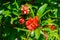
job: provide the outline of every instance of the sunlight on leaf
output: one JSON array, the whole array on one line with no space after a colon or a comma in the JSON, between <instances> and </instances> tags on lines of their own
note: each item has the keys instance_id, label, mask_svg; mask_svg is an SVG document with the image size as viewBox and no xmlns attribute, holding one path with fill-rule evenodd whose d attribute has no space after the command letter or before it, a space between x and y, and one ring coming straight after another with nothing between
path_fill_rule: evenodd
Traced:
<instances>
[{"instance_id":1,"label":"sunlight on leaf","mask_svg":"<svg viewBox=\"0 0 60 40\"><path fill-rule=\"evenodd\" d=\"M43 14L43 13L45 10L47 6L47 4L43 4L45 5L41 6L37 12L37 15L39 19L40 19Z\"/></svg>"}]
</instances>

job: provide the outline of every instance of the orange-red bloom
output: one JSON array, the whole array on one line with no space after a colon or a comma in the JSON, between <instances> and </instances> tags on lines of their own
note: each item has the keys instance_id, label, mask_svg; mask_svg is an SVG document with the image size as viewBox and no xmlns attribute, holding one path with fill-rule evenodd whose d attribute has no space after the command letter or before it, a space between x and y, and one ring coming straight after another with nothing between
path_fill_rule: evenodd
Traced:
<instances>
[{"instance_id":1,"label":"orange-red bloom","mask_svg":"<svg viewBox=\"0 0 60 40\"><path fill-rule=\"evenodd\" d=\"M31 16L28 20L27 22L26 20L26 27L30 30L35 30L38 26L38 17L36 16L35 15L34 20Z\"/></svg>"}]
</instances>

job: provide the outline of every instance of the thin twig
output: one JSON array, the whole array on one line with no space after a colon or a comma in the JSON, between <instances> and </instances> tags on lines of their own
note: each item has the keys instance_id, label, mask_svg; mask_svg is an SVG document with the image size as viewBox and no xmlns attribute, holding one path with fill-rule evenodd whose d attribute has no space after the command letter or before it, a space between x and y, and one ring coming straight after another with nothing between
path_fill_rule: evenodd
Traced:
<instances>
[{"instance_id":1,"label":"thin twig","mask_svg":"<svg viewBox=\"0 0 60 40\"><path fill-rule=\"evenodd\" d=\"M50 10L50 9L46 11L40 18L41 18L47 13L52 10Z\"/></svg>"},{"instance_id":2,"label":"thin twig","mask_svg":"<svg viewBox=\"0 0 60 40\"><path fill-rule=\"evenodd\" d=\"M9 2L5 3L2 5L6 5L11 3Z\"/></svg>"},{"instance_id":3,"label":"thin twig","mask_svg":"<svg viewBox=\"0 0 60 40\"><path fill-rule=\"evenodd\" d=\"M14 27L14 29L16 29L20 30L29 32L30 31L26 29L22 29L20 28Z\"/></svg>"}]
</instances>

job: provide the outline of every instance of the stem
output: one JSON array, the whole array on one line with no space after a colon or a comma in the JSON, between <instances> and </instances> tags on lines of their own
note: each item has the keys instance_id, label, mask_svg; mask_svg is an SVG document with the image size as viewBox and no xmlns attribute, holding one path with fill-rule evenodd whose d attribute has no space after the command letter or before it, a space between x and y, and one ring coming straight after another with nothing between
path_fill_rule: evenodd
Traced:
<instances>
[{"instance_id":1,"label":"stem","mask_svg":"<svg viewBox=\"0 0 60 40\"><path fill-rule=\"evenodd\" d=\"M5 3L2 5L6 5L11 3L9 2Z\"/></svg>"},{"instance_id":2,"label":"stem","mask_svg":"<svg viewBox=\"0 0 60 40\"><path fill-rule=\"evenodd\" d=\"M19 6L17 2L16 1L16 0L15 1L15 3L18 10L19 8Z\"/></svg>"},{"instance_id":3,"label":"stem","mask_svg":"<svg viewBox=\"0 0 60 40\"><path fill-rule=\"evenodd\" d=\"M19 28L15 27L14 29L16 29L24 31L29 32L29 30Z\"/></svg>"},{"instance_id":4,"label":"stem","mask_svg":"<svg viewBox=\"0 0 60 40\"><path fill-rule=\"evenodd\" d=\"M32 17L34 17L34 13L32 9L32 7L30 7L31 13L32 13Z\"/></svg>"},{"instance_id":5,"label":"stem","mask_svg":"<svg viewBox=\"0 0 60 40\"><path fill-rule=\"evenodd\" d=\"M39 23L39 25L40 27L41 19L44 15L50 11L52 11L50 9L46 11L40 18Z\"/></svg>"},{"instance_id":6,"label":"stem","mask_svg":"<svg viewBox=\"0 0 60 40\"><path fill-rule=\"evenodd\" d=\"M59 10L55 9L51 11L55 12L54 13L56 18L57 18L57 11Z\"/></svg>"},{"instance_id":7,"label":"stem","mask_svg":"<svg viewBox=\"0 0 60 40\"><path fill-rule=\"evenodd\" d=\"M19 28L15 27L13 28L15 29L24 31L29 32L27 36L27 38L23 38L24 40L28 40L31 32L28 30Z\"/></svg>"},{"instance_id":8,"label":"stem","mask_svg":"<svg viewBox=\"0 0 60 40\"><path fill-rule=\"evenodd\" d=\"M52 10L50 10L50 9L46 11L40 18L41 18L47 13Z\"/></svg>"},{"instance_id":9,"label":"stem","mask_svg":"<svg viewBox=\"0 0 60 40\"><path fill-rule=\"evenodd\" d=\"M27 40L28 40L31 32L29 32L27 36Z\"/></svg>"}]
</instances>

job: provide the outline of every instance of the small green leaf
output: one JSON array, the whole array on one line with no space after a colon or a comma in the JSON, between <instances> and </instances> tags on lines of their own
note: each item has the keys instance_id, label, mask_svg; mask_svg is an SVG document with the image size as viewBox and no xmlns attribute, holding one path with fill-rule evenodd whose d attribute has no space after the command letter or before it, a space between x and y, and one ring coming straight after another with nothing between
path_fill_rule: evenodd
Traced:
<instances>
[{"instance_id":1,"label":"small green leaf","mask_svg":"<svg viewBox=\"0 0 60 40\"><path fill-rule=\"evenodd\" d=\"M36 6L31 6L33 7L37 9L39 8Z\"/></svg>"},{"instance_id":2,"label":"small green leaf","mask_svg":"<svg viewBox=\"0 0 60 40\"><path fill-rule=\"evenodd\" d=\"M0 14L0 24L2 20L2 16Z\"/></svg>"},{"instance_id":3,"label":"small green leaf","mask_svg":"<svg viewBox=\"0 0 60 40\"><path fill-rule=\"evenodd\" d=\"M20 15L18 13L13 11L12 13L17 16Z\"/></svg>"},{"instance_id":4,"label":"small green leaf","mask_svg":"<svg viewBox=\"0 0 60 40\"><path fill-rule=\"evenodd\" d=\"M11 18L11 22L9 23L13 24L14 21L17 20L17 16L16 18Z\"/></svg>"},{"instance_id":5,"label":"small green leaf","mask_svg":"<svg viewBox=\"0 0 60 40\"><path fill-rule=\"evenodd\" d=\"M49 28L44 28L41 30L47 31L51 31L51 29Z\"/></svg>"},{"instance_id":6,"label":"small green leaf","mask_svg":"<svg viewBox=\"0 0 60 40\"><path fill-rule=\"evenodd\" d=\"M11 14L12 13L8 10L4 11L3 10L3 14L5 17L10 16L11 17L10 13Z\"/></svg>"},{"instance_id":7,"label":"small green leaf","mask_svg":"<svg viewBox=\"0 0 60 40\"><path fill-rule=\"evenodd\" d=\"M41 25L44 26L48 24L49 23L45 20L43 21L42 21Z\"/></svg>"},{"instance_id":8,"label":"small green leaf","mask_svg":"<svg viewBox=\"0 0 60 40\"><path fill-rule=\"evenodd\" d=\"M38 29L35 30L35 36L37 40L40 36L40 30Z\"/></svg>"},{"instance_id":9,"label":"small green leaf","mask_svg":"<svg viewBox=\"0 0 60 40\"><path fill-rule=\"evenodd\" d=\"M11 9L10 5L9 4L7 8L10 9Z\"/></svg>"},{"instance_id":10,"label":"small green leaf","mask_svg":"<svg viewBox=\"0 0 60 40\"><path fill-rule=\"evenodd\" d=\"M45 21L49 22L47 23L49 24L53 23L55 20L50 19L52 18L47 18L49 19Z\"/></svg>"},{"instance_id":11,"label":"small green leaf","mask_svg":"<svg viewBox=\"0 0 60 40\"><path fill-rule=\"evenodd\" d=\"M19 4L18 6L17 0L14 0L16 1L12 4L15 5L16 5L17 9L19 9Z\"/></svg>"},{"instance_id":12,"label":"small green leaf","mask_svg":"<svg viewBox=\"0 0 60 40\"><path fill-rule=\"evenodd\" d=\"M45 10L47 6L47 4L43 4L45 5L41 6L37 12L37 15L39 19L40 19L43 14L43 13Z\"/></svg>"},{"instance_id":13,"label":"small green leaf","mask_svg":"<svg viewBox=\"0 0 60 40\"><path fill-rule=\"evenodd\" d=\"M54 8L55 12L52 14L55 14L56 19L57 17L57 11L59 10L55 9Z\"/></svg>"},{"instance_id":14,"label":"small green leaf","mask_svg":"<svg viewBox=\"0 0 60 40\"><path fill-rule=\"evenodd\" d=\"M12 18L11 17L11 22L9 23L13 24L14 19Z\"/></svg>"}]
</instances>

